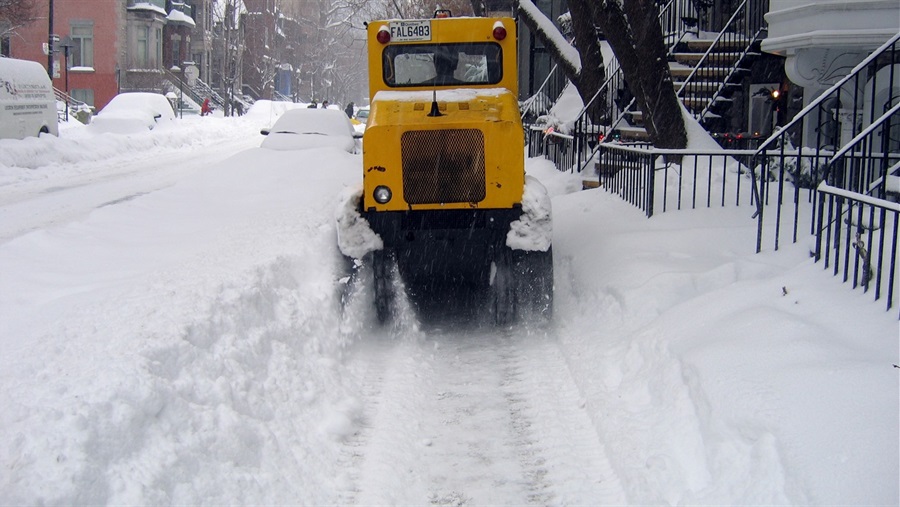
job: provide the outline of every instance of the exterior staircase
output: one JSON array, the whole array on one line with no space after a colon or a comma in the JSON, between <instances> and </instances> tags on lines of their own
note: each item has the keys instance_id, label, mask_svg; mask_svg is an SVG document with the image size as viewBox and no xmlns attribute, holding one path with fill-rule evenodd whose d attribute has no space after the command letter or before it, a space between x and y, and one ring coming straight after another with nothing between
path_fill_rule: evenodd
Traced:
<instances>
[{"instance_id":1,"label":"exterior staircase","mask_svg":"<svg viewBox=\"0 0 900 507\"><path fill-rule=\"evenodd\" d=\"M740 117L743 111L733 106L747 102L747 78L757 59L780 57L762 56L760 45L767 32L764 16L768 8L768 0L741 0L729 15L715 14L722 27L713 32L709 9L697 11L697 2L686 0L670 0L661 4L659 17L665 42L669 48L669 65L678 95L688 110L711 132L743 132L743 128L732 128L732 117ZM565 133L557 130L550 139L546 131L541 138L541 128L529 128L529 155L542 153L556 163L559 169L582 171L605 140L636 144L649 143L649 137L643 125L643 114L636 107L617 62L609 62L607 70L608 78L595 95L589 99L573 124ZM585 182L586 186L593 186L593 182ZM536 95L543 93L543 88Z\"/></svg>"},{"instance_id":2,"label":"exterior staircase","mask_svg":"<svg viewBox=\"0 0 900 507\"><path fill-rule=\"evenodd\" d=\"M734 103L733 95L743 89L741 81L749 72L753 57L760 56L757 51L744 51L745 47L727 48L715 48L713 39L697 39L682 44L675 52L671 53L669 65L675 88L684 106L697 118L702 118L702 124L711 132L725 132L729 130L726 119L730 114ZM627 142L649 142L649 138L643 125L643 113L639 110L629 110L625 115L626 125L618 128L621 140ZM749 43L745 41L732 42L736 45Z\"/></svg>"},{"instance_id":3,"label":"exterior staircase","mask_svg":"<svg viewBox=\"0 0 900 507\"><path fill-rule=\"evenodd\" d=\"M64 91L57 88L53 87L55 97L57 102L66 104L61 110L57 109L58 121L69 121L70 116L76 117L84 123L89 123L93 112L93 108L85 103L73 98L72 96Z\"/></svg>"},{"instance_id":4,"label":"exterior staircase","mask_svg":"<svg viewBox=\"0 0 900 507\"><path fill-rule=\"evenodd\" d=\"M710 133L733 132L731 120L735 103L739 100L743 100L744 80L749 75L754 62L762 56L760 45L766 33L763 15L768 7L768 2L763 0L744 0L735 9L726 23L717 33L699 30L697 19L704 14L695 12L681 16L682 24L676 31L666 34L667 40L676 39L669 52L669 67L678 96L684 105ZM641 111L628 108L624 113L624 124L615 131L621 141L630 142L649 142L649 137L643 127L643 116Z\"/></svg>"},{"instance_id":5,"label":"exterior staircase","mask_svg":"<svg viewBox=\"0 0 900 507\"><path fill-rule=\"evenodd\" d=\"M757 252L768 244L777 251L784 240L794 243L810 237L815 241L810 255L834 275L885 302L886 309L896 308L900 289L900 239L900 47L899 32L840 79L749 150L723 150L721 168L738 162L740 173L750 177L749 193L746 178L734 178L734 205L740 205L742 183L757 221ZM670 200L682 210L683 167L694 167L693 189L688 187L685 206L696 207L705 194L707 207L712 207L713 186L698 189L696 170L701 165L712 167L712 155L678 150L679 164L660 164L671 150L629 146L620 141L649 145L641 114L628 94L620 72L615 69L564 135L531 129L529 140L529 156L542 155L554 161L559 170L581 172L592 163L598 176L584 186L602 186L652 215L658 202L664 212ZM769 64L759 48L768 31L761 17L769 9L767 0L743 0L719 33L712 37L702 30L672 34L670 68L680 100L708 131L728 131L733 106L748 102L749 84L764 85L783 81L758 76ZM675 178L678 195L666 196L667 177ZM725 176L723 172L720 206L725 206ZM589 119L588 108L597 100L593 112Z\"/></svg>"},{"instance_id":6,"label":"exterior staircase","mask_svg":"<svg viewBox=\"0 0 900 507\"><path fill-rule=\"evenodd\" d=\"M164 69L165 76L169 81L173 91L181 90L197 104L202 104L205 98L209 98L211 103L217 108L224 110L226 100L206 83L200 79L196 79L194 86L189 86L186 81L182 81L181 77L167 69Z\"/></svg>"}]
</instances>

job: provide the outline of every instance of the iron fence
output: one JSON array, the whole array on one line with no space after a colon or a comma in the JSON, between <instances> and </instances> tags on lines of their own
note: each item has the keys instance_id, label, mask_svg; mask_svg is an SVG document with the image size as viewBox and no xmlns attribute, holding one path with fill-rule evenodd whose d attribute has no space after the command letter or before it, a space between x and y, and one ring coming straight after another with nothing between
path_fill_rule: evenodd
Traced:
<instances>
[{"instance_id":1,"label":"iron fence","mask_svg":"<svg viewBox=\"0 0 900 507\"><path fill-rule=\"evenodd\" d=\"M824 182L818 188L817 219L815 261L824 261L824 268L832 271L834 276L841 276L843 283L851 282L853 289L861 287L865 293L873 290L876 302L884 296L887 311L891 309L898 289L897 257L898 237L898 219L900 215L900 204L833 187Z\"/></svg>"},{"instance_id":2,"label":"iron fence","mask_svg":"<svg viewBox=\"0 0 900 507\"><path fill-rule=\"evenodd\" d=\"M671 209L724 207L730 205L753 204L752 185L747 181L750 172L746 167L756 151L750 150L713 150L709 151L657 149L645 144L627 145L603 143L595 160L595 169L602 187L641 209L649 217L658 212L664 212Z\"/></svg>"},{"instance_id":3,"label":"iron fence","mask_svg":"<svg viewBox=\"0 0 900 507\"><path fill-rule=\"evenodd\" d=\"M575 138L573 136L539 126L531 126L528 130L528 157L535 157L541 156L553 162L556 168L563 172L570 172L574 169L577 154Z\"/></svg>"},{"instance_id":4,"label":"iron fence","mask_svg":"<svg viewBox=\"0 0 900 507\"><path fill-rule=\"evenodd\" d=\"M791 240L797 242L800 220L799 203L814 202L819 183L824 180L833 187L870 196L878 192L884 198L886 183L896 170L895 166L900 160L900 128L897 91L900 86L900 33L898 33L827 90L813 100L790 121L761 144L748 167L754 172L754 193L759 196L757 213L758 223L757 252L762 250L766 220L774 234L768 238L778 251L783 231L782 223L787 211L792 218ZM774 194L777 204L774 217L767 217L765 206ZM793 209L784 210L783 205L789 200L793 202ZM815 223L815 218L808 218L810 224ZM800 198L805 190L808 198Z\"/></svg>"},{"instance_id":5,"label":"iron fence","mask_svg":"<svg viewBox=\"0 0 900 507\"><path fill-rule=\"evenodd\" d=\"M794 243L798 232L807 227L816 242L814 257L846 282L851 281L854 289L861 285L864 291L873 291L875 300L885 298L887 310L893 307L900 279L897 269L898 223L900 219L900 176L875 180L857 191L828 185L831 170L844 165L859 166L856 174L867 173L864 169L891 163L894 170L900 170L900 154L874 153L848 148L840 152L791 150L770 154L773 161L792 159L797 165L811 168L821 176L813 187L808 180L798 181L786 178L789 172L781 170L770 173L750 165L760 161L756 150L730 150L701 152L685 150L657 149L647 145L630 146L607 143L602 145L594 162L601 187L642 210L648 217L670 210L739 206L749 206L758 215L761 209L772 209L780 219L764 233L777 238L783 212L792 214ZM834 176L835 181L847 181L844 177Z\"/></svg>"}]
</instances>

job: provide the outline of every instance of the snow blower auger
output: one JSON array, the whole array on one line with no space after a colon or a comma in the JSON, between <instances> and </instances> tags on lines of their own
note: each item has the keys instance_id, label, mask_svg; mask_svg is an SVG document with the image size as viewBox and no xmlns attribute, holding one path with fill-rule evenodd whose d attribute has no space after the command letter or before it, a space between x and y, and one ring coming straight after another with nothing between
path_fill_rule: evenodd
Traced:
<instances>
[{"instance_id":1,"label":"snow blower auger","mask_svg":"<svg viewBox=\"0 0 900 507\"><path fill-rule=\"evenodd\" d=\"M389 275L395 270L413 294L431 294L447 287L471 287L474 292L488 290L490 311L495 324L506 325L533 316L549 319L552 311L553 288L550 201L539 181L524 176L524 139L517 97L516 25L512 18L453 18L445 11L439 11L434 19L374 21L367 24L371 107L363 142L364 183L357 213L380 240L371 242L367 255L372 265L376 313L381 323L390 319L396 295Z\"/></svg>"}]
</instances>

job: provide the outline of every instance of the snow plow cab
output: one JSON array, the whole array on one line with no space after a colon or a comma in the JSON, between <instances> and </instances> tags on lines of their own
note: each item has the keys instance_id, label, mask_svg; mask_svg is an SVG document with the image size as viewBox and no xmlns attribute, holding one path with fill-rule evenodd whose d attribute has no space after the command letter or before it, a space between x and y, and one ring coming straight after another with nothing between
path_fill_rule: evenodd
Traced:
<instances>
[{"instance_id":1,"label":"snow plow cab","mask_svg":"<svg viewBox=\"0 0 900 507\"><path fill-rule=\"evenodd\" d=\"M512 18L453 18L439 10L434 19L373 21L367 25L371 107L363 144L364 183L359 212L384 245L369 253L373 269L376 313L382 323L392 316L395 294L393 281L398 273L410 297L438 297L445 288L469 287L474 291L487 291L490 309L497 324L507 324L528 313L549 318L552 306L552 262L550 240L549 198L538 180L526 179L524 168L524 138L517 96L516 24Z\"/></svg>"}]
</instances>

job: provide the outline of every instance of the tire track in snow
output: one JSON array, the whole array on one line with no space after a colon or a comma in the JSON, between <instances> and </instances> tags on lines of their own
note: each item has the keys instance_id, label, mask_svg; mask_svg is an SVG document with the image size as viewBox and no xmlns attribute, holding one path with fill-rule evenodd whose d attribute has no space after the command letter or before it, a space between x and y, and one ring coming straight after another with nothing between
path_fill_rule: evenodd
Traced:
<instances>
[{"instance_id":1,"label":"tire track in snow","mask_svg":"<svg viewBox=\"0 0 900 507\"><path fill-rule=\"evenodd\" d=\"M387 355L380 347L366 347L364 354L369 360L362 363L357 363L359 371L350 370L364 380L361 384L360 396L364 403L363 414L357 422L359 426L356 432L345 440L338 462L337 469L341 471L336 484L341 488L336 505L352 505L357 503L357 496L359 492L360 471L364 462L366 449L372 430L374 421L379 411L386 366L383 361Z\"/></svg>"},{"instance_id":2,"label":"tire track in snow","mask_svg":"<svg viewBox=\"0 0 900 507\"><path fill-rule=\"evenodd\" d=\"M362 429L345 444L346 488L338 503L441 505L496 504L625 503L622 489L554 340L543 333L532 334L521 328L508 332L457 331L428 333L424 339L373 337L358 345L349 368L358 374L364 409Z\"/></svg>"},{"instance_id":3,"label":"tire track in snow","mask_svg":"<svg viewBox=\"0 0 900 507\"><path fill-rule=\"evenodd\" d=\"M523 425L518 430L525 444L523 458L538 475L535 479L529 500L539 504L586 504L603 505L628 503L623 487L608 458L606 449L585 407L587 402L580 394L555 338L542 331L532 332L526 332L501 338L504 344L503 361L510 382L504 387L511 411L519 413L514 419ZM537 488L543 483L544 489Z\"/></svg>"}]
</instances>

